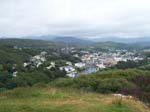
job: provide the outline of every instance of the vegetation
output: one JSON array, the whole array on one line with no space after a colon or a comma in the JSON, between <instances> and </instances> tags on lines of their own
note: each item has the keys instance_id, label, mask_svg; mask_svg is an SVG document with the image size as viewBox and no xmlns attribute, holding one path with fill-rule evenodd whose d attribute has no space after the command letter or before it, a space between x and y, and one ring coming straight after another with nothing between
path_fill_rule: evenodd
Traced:
<instances>
[{"instance_id":1,"label":"vegetation","mask_svg":"<svg viewBox=\"0 0 150 112\"><path fill-rule=\"evenodd\" d=\"M18 88L13 90L2 92L0 94L0 111L3 112L148 112L148 108L142 103L138 101L135 99L126 99L118 97L116 97L112 95L105 95L94 93L85 93L85 92L73 89L63 89L53 88L42 84L38 84L33 87L25 88Z\"/></svg>"},{"instance_id":2,"label":"vegetation","mask_svg":"<svg viewBox=\"0 0 150 112\"><path fill-rule=\"evenodd\" d=\"M21 40L17 39L4 39L0 40L0 111L3 112L50 112L48 111L57 112L100 112L147 112L148 109L140 102L134 99L119 99L111 95L112 94L120 93L126 95L131 95L149 105L150 103L150 68L149 53L144 53L147 58L144 60L137 62L130 61L117 63L117 65L107 70L101 71L88 75L82 75L78 77L74 78L70 78L66 77L66 72L59 70L59 67L65 66L67 61L71 61L73 63L80 62L81 60L69 54L57 53L56 43L47 42L38 40L37 41L25 39ZM34 67L29 65L27 67L23 67L23 62L28 62L31 57L36 55L40 53L43 49L50 54L46 57L47 60L38 67ZM121 49L124 47L129 48L126 44L106 42L100 45L99 44L95 44L93 49L92 47L88 49L91 53L94 50L106 51L110 48L115 49ZM55 66L48 70L46 67L50 66L50 62L55 62ZM17 76L13 76L14 71L18 71ZM58 46L61 47L66 45L64 43ZM77 50L84 50L84 48L80 48ZM43 84L37 84L39 83L45 83ZM80 69L77 70L80 71ZM49 83L50 87L48 85Z\"/></svg>"},{"instance_id":3,"label":"vegetation","mask_svg":"<svg viewBox=\"0 0 150 112\"><path fill-rule=\"evenodd\" d=\"M40 53L40 50L36 49L37 50L32 49L22 48L23 49L15 48L14 48L10 46L0 46L0 88L1 90L6 89L11 89L19 86L31 86L36 83L41 82L45 82L45 83L59 77L63 77L65 76L65 72L63 71L61 71L57 68L61 65L61 60L68 58L65 55L64 58L53 56L48 58L48 60L42 65L43 66L38 68L28 67L23 67L23 63L29 61L31 57ZM45 64L47 63L46 62L50 64L50 63L52 60L54 61L57 60L56 65L57 63L57 67L50 70L47 70L46 67L50 65ZM17 77L14 77L12 73L16 71L18 72ZM67 59L74 60L76 60L75 59L71 57ZM55 57L57 59L53 60L53 58L51 57Z\"/></svg>"},{"instance_id":4,"label":"vegetation","mask_svg":"<svg viewBox=\"0 0 150 112\"><path fill-rule=\"evenodd\" d=\"M112 68L120 69L124 69L135 68L145 70L150 70L150 60L146 59L145 60L137 61L139 62L133 61L128 60L127 62L120 62L116 65L113 67Z\"/></svg>"},{"instance_id":5,"label":"vegetation","mask_svg":"<svg viewBox=\"0 0 150 112\"><path fill-rule=\"evenodd\" d=\"M99 42L95 44L94 42L93 47L97 50L108 51L110 49L124 49L128 47L128 45L126 44L121 43L109 42Z\"/></svg>"},{"instance_id":6,"label":"vegetation","mask_svg":"<svg viewBox=\"0 0 150 112\"><path fill-rule=\"evenodd\" d=\"M24 48L30 48L34 49L45 48L54 48L55 46L56 45L52 42L39 40L25 39L17 39L13 38L15 39L0 39L0 45L3 46L1 45L6 46L14 46Z\"/></svg>"},{"instance_id":7,"label":"vegetation","mask_svg":"<svg viewBox=\"0 0 150 112\"><path fill-rule=\"evenodd\" d=\"M111 70L99 72L89 75L83 75L79 77L75 78L65 79L67 78L58 79L50 83L53 85L59 87L67 87L81 89L85 91L105 93L121 93L129 95L132 95L147 103L149 103L150 101L150 79L150 71L145 71L134 69L129 69L125 70Z\"/></svg>"},{"instance_id":8,"label":"vegetation","mask_svg":"<svg viewBox=\"0 0 150 112\"><path fill-rule=\"evenodd\" d=\"M0 64L21 64L26 61L32 56L36 54L38 51L33 50L29 49L15 49L9 46L0 46Z\"/></svg>"}]
</instances>

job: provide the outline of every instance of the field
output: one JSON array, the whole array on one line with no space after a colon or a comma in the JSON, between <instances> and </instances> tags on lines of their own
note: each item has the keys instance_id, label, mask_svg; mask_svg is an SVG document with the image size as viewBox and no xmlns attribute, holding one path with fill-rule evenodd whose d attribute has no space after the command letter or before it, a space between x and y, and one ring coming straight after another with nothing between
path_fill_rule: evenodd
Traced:
<instances>
[{"instance_id":1,"label":"field","mask_svg":"<svg viewBox=\"0 0 150 112\"><path fill-rule=\"evenodd\" d=\"M12 90L0 92L0 112L149 112L149 109L141 102L134 98L131 99L127 98L121 98L116 96L110 95L112 94L107 95L89 92L89 93L73 89L60 89L52 87L45 85L41 86L43 85L37 86L37 85L33 87L23 88L19 88Z\"/></svg>"}]
</instances>

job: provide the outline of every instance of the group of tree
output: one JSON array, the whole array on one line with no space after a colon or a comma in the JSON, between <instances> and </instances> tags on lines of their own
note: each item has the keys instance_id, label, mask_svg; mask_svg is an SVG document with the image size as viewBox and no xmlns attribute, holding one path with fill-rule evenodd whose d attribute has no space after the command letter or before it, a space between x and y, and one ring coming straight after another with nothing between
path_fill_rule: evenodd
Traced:
<instances>
[{"instance_id":1,"label":"group of tree","mask_svg":"<svg viewBox=\"0 0 150 112\"><path fill-rule=\"evenodd\" d=\"M29 49L27 48L17 49L11 46L0 46L0 88L1 90L6 89L11 89L16 87L25 86L31 86L35 84L36 83L42 82L47 83L57 78L62 77L66 77L66 73L65 70L60 70L59 67L64 66L65 66L67 61L70 61L74 63L81 61L79 59L68 54L57 54L49 53L51 51L47 52L50 54L46 57L46 61L44 62L38 67L30 65L29 65L25 67L23 65L24 62L29 62L31 57L32 57L39 54L41 51L41 49ZM52 69L47 69L48 65L49 67L52 61L53 62L55 63L55 67L50 68ZM17 70L17 75L13 75L14 71L15 73Z\"/></svg>"}]
</instances>

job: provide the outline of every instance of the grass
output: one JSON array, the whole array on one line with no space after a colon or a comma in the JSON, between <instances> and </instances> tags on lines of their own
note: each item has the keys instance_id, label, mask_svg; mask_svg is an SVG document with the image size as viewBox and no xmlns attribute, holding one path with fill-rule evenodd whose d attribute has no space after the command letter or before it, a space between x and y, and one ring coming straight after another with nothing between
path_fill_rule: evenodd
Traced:
<instances>
[{"instance_id":1,"label":"grass","mask_svg":"<svg viewBox=\"0 0 150 112\"><path fill-rule=\"evenodd\" d=\"M142 103L141 102L134 99L121 99L112 95L104 95L96 93L86 93L82 91L70 89L61 89L50 87L33 87L29 88L18 88L13 90L1 92L0 95L0 112L149 112L149 109Z\"/></svg>"}]
</instances>

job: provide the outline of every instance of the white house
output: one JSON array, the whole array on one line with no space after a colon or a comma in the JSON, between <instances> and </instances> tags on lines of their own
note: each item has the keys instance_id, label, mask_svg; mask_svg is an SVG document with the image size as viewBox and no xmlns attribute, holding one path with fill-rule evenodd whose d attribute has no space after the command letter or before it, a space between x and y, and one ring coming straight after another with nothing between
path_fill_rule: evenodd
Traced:
<instances>
[{"instance_id":1,"label":"white house","mask_svg":"<svg viewBox=\"0 0 150 112\"><path fill-rule=\"evenodd\" d=\"M75 63L75 67L82 68L86 67L85 66L85 63L79 62L81 63Z\"/></svg>"},{"instance_id":2,"label":"white house","mask_svg":"<svg viewBox=\"0 0 150 112\"><path fill-rule=\"evenodd\" d=\"M73 77L76 77L78 75L77 72L73 72L66 74L67 76L75 78Z\"/></svg>"},{"instance_id":3,"label":"white house","mask_svg":"<svg viewBox=\"0 0 150 112\"><path fill-rule=\"evenodd\" d=\"M13 72L12 76L15 77L17 77L18 72L16 71L14 72Z\"/></svg>"},{"instance_id":4,"label":"white house","mask_svg":"<svg viewBox=\"0 0 150 112\"><path fill-rule=\"evenodd\" d=\"M30 64L28 63L24 63L23 66L26 67Z\"/></svg>"},{"instance_id":5,"label":"white house","mask_svg":"<svg viewBox=\"0 0 150 112\"><path fill-rule=\"evenodd\" d=\"M105 69L106 67L103 63L101 64L97 64L96 66L100 69Z\"/></svg>"},{"instance_id":6,"label":"white house","mask_svg":"<svg viewBox=\"0 0 150 112\"><path fill-rule=\"evenodd\" d=\"M69 60L68 62L67 60L66 65L72 66L72 64Z\"/></svg>"},{"instance_id":7,"label":"white house","mask_svg":"<svg viewBox=\"0 0 150 112\"><path fill-rule=\"evenodd\" d=\"M50 69L54 67L55 67L55 62L51 62L51 64L47 67L45 68Z\"/></svg>"},{"instance_id":8,"label":"white house","mask_svg":"<svg viewBox=\"0 0 150 112\"><path fill-rule=\"evenodd\" d=\"M70 77L76 77L77 75L77 73L74 67L72 66L64 66L59 68L60 70L64 70L68 73L66 75Z\"/></svg>"}]
</instances>

